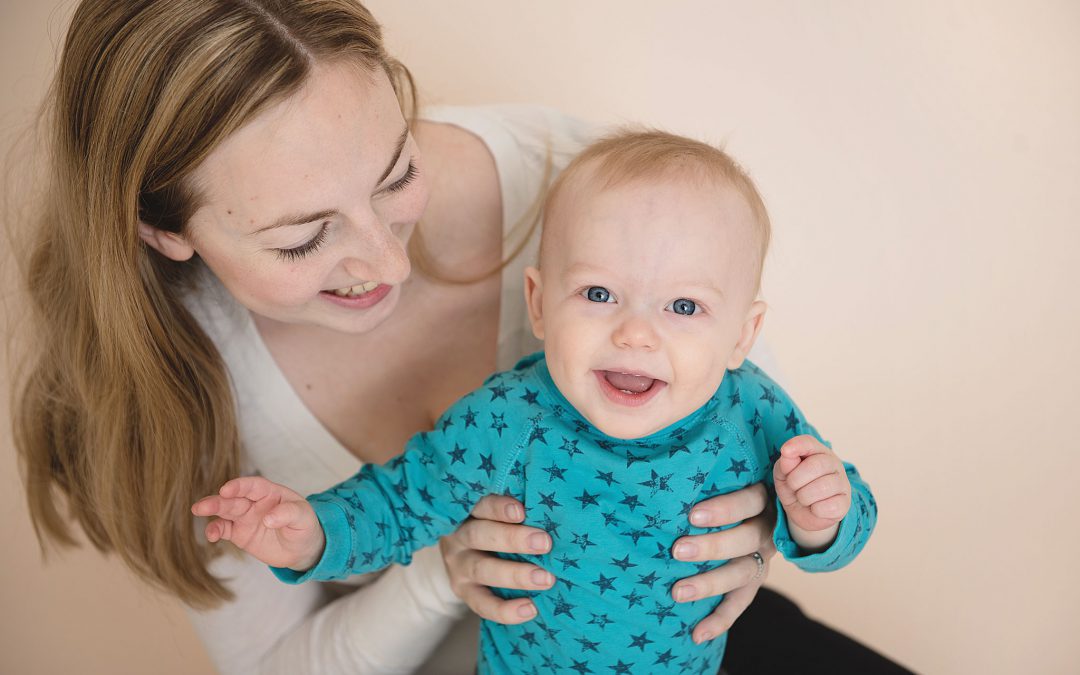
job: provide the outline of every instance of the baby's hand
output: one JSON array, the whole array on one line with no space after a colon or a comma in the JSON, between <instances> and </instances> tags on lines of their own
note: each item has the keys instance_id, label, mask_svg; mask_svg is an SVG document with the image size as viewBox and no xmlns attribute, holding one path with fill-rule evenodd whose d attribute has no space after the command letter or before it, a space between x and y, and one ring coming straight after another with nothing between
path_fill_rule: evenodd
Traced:
<instances>
[{"instance_id":1,"label":"baby's hand","mask_svg":"<svg viewBox=\"0 0 1080 675\"><path fill-rule=\"evenodd\" d=\"M296 492L261 477L245 477L227 481L220 489L218 495L202 498L191 507L192 514L214 518L206 525L205 534L209 541L227 540L268 565L304 571L315 565L322 555L325 542L324 532L311 505Z\"/></svg>"},{"instance_id":2,"label":"baby's hand","mask_svg":"<svg viewBox=\"0 0 1080 675\"><path fill-rule=\"evenodd\" d=\"M801 435L788 440L780 449L780 457L774 465L774 480L777 496L786 513L792 537L806 551L825 550L835 538L839 525L851 507L851 487L843 464L832 451L811 435Z\"/></svg>"}]
</instances>

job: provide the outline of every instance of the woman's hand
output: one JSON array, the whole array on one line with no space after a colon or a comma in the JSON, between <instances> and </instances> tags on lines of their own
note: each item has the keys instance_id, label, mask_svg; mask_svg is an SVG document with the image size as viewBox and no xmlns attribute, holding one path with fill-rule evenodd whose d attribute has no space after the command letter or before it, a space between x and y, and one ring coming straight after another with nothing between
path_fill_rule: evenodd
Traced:
<instances>
[{"instance_id":1,"label":"woman's hand","mask_svg":"<svg viewBox=\"0 0 1080 675\"><path fill-rule=\"evenodd\" d=\"M554 584L555 576L539 567L528 563L503 560L488 552L543 554L551 549L551 538L544 530L517 524L524 520L524 508L520 502L508 496L488 495L481 500L472 511L472 517L460 526L455 533L441 539L440 546L453 591L480 617L504 624L520 624L536 617L536 608L528 598L506 600L496 597L489 586L525 590L546 590Z\"/></svg>"},{"instance_id":2,"label":"woman's hand","mask_svg":"<svg viewBox=\"0 0 1080 675\"><path fill-rule=\"evenodd\" d=\"M738 526L719 532L682 537L673 546L673 556L680 561L706 561L728 559L727 564L703 573L680 580L672 589L673 600L684 602L724 594L724 598L715 611L696 625L692 635L696 644L715 638L727 631L750 604L768 574L768 565L776 550L772 537L777 515L763 485L759 483L735 492L705 500L694 506L689 515L691 524L700 527L716 527L742 521ZM760 562L754 555L759 554Z\"/></svg>"}]
</instances>

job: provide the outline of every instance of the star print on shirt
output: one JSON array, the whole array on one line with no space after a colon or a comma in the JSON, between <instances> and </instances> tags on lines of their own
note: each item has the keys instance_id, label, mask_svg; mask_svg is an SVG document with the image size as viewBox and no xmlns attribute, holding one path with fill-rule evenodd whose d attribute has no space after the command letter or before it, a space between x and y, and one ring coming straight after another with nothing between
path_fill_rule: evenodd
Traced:
<instances>
[{"instance_id":1,"label":"star print on shirt","mask_svg":"<svg viewBox=\"0 0 1080 675\"><path fill-rule=\"evenodd\" d=\"M538 392L526 388L525 393L521 396L519 398L527 403L534 406L537 402Z\"/></svg>"},{"instance_id":2,"label":"star print on shirt","mask_svg":"<svg viewBox=\"0 0 1080 675\"><path fill-rule=\"evenodd\" d=\"M771 410L780 400L777 396L774 388L763 384L759 384L763 392L759 400L766 400L770 405Z\"/></svg>"},{"instance_id":3,"label":"star print on shirt","mask_svg":"<svg viewBox=\"0 0 1080 675\"><path fill-rule=\"evenodd\" d=\"M471 407L468 407L462 417L464 424L465 428L471 427L476 427L476 417L477 413L473 411Z\"/></svg>"},{"instance_id":4,"label":"star print on shirt","mask_svg":"<svg viewBox=\"0 0 1080 675\"><path fill-rule=\"evenodd\" d=\"M491 413L492 421L490 428L495 429L501 439L503 430L507 429L508 427L504 420L506 414L498 414L493 412Z\"/></svg>"},{"instance_id":5,"label":"star print on shirt","mask_svg":"<svg viewBox=\"0 0 1080 675\"><path fill-rule=\"evenodd\" d=\"M639 635L631 635L632 641L628 646L628 648L638 647L643 653L646 645L655 641L647 638L647 632L643 632Z\"/></svg>"},{"instance_id":6,"label":"star print on shirt","mask_svg":"<svg viewBox=\"0 0 1080 675\"><path fill-rule=\"evenodd\" d=\"M577 500L581 502L581 509L584 510L588 505L599 506L597 498L600 494L591 494L583 488L582 495L573 499Z\"/></svg>"},{"instance_id":7,"label":"star print on shirt","mask_svg":"<svg viewBox=\"0 0 1080 675\"><path fill-rule=\"evenodd\" d=\"M740 478L742 472L749 472L745 460L737 460L731 459L731 466L726 471L735 474L736 478Z\"/></svg>"},{"instance_id":8,"label":"star print on shirt","mask_svg":"<svg viewBox=\"0 0 1080 675\"><path fill-rule=\"evenodd\" d=\"M477 469L485 471L489 478L490 478L496 469L492 458L492 454L485 455L480 453L481 462ZM480 483L478 492L486 490L486 486Z\"/></svg>"},{"instance_id":9,"label":"star print on shirt","mask_svg":"<svg viewBox=\"0 0 1080 675\"><path fill-rule=\"evenodd\" d=\"M449 454L451 461L451 466L457 463L460 463L464 464L464 459L467 449L459 446L456 443L454 449L449 452Z\"/></svg>"},{"instance_id":10,"label":"star print on shirt","mask_svg":"<svg viewBox=\"0 0 1080 675\"><path fill-rule=\"evenodd\" d=\"M549 474L549 481L559 480L565 482L564 474L567 472L567 468L559 466L553 462L550 467L542 468L541 470Z\"/></svg>"},{"instance_id":11,"label":"star print on shirt","mask_svg":"<svg viewBox=\"0 0 1080 675\"><path fill-rule=\"evenodd\" d=\"M614 585L615 577L605 577L603 573L599 573L599 578L591 583L597 586L601 595L607 590L615 590Z\"/></svg>"},{"instance_id":12,"label":"star print on shirt","mask_svg":"<svg viewBox=\"0 0 1080 675\"><path fill-rule=\"evenodd\" d=\"M646 481L640 482L637 484L650 488L651 492L651 497L655 497L657 493L661 491L672 492L668 484L674 474L670 473L663 475L658 474L655 470L651 470L651 479Z\"/></svg>"},{"instance_id":13,"label":"star print on shirt","mask_svg":"<svg viewBox=\"0 0 1080 675\"><path fill-rule=\"evenodd\" d=\"M487 389L491 392L491 397L490 401L494 401L498 398L502 398L505 402L507 399L506 395L511 389L500 384L497 384Z\"/></svg>"}]
</instances>

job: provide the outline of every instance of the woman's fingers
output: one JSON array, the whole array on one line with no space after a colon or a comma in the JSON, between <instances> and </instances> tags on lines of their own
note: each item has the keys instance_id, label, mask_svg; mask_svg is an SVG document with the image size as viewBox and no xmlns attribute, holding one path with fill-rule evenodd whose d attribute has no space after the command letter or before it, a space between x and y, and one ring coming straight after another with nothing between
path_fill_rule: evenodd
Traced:
<instances>
[{"instance_id":1,"label":"woman's fingers","mask_svg":"<svg viewBox=\"0 0 1080 675\"><path fill-rule=\"evenodd\" d=\"M728 593L758 580L759 565L753 557L748 555L738 557L715 569L681 580L675 584L672 590L672 598L678 602L686 602Z\"/></svg>"},{"instance_id":2,"label":"woman's fingers","mask_svg":"<svg viewBox=\"0 0 1080 675\"><path fill-rule=\"evenodd\" d=\"M761 549L771 537L771 531L764 516L758 516L745 521L738 526L723 531L682 537L675 542L672 552L677 560L690 561L727 560L750 554Z\"/></svg>"},{"instance_id":3,"label":"woman's fingers","mask_svg":"<svg viewBox=\"0 0 1080 675\"><path fill-rule=\"evenodd\" d=\"M699 527L717 527L742 521L760 514L766 508L768 497L764 485L758 483L731 493L717 496L703 501L694 506L690 513L690 523Z\"/></svg>"},{"instance_id":4,"label":"woman's fingers","mask_svg":"<svg viewBox=\"0 0 1080 675\"><path fill-rule=\"evenodd\" d=\"M524 598L505 600L494 595L491 590L484 586L472 584L462 590L458 595L470 609L482 618L503 624L512 625L523 623L535 618L536 610L531 600Z\"/></svg>"},{"instance_id":5,"label":"woman's fingers","mask_svg":"<svg viewBox=\"0 0 1080 675\"><path fill-rule=\"evenodd\" d=\"M226 498L215 496L210 496L200 500L193 505L191 510L194 515L207 517L212 516L229 519L236 519L247 513L253 507L253 502L245 498Z\"/></svg>"},{"instance_id":6,"label":"woman's fingers","mask_svg":"<svg viewBox=\"0 0 1080 675\"><path fill-rule=\"evenodd\" d=\"M526 526L503 523L491 520L469 519L459 527L455 536L467 548L506 553L535 554L548 552L551 547L551 537L543 530Z\"/></svg>"},{"instance_id":7,"label":"woman's fingers","mask_svg":"<svg viewBox=\"0 0 1080 675\"><path fill-rule=\"evenodd\" d=\"M521 502L511 497L502 495L487 495L480 500L471 512L472 518L499 521L507 523L521 523L524 519L524 509Z\"/></svg>"},{"instance_id":8,"label":"woman's fingers","mask_svg":"<svg viewBox=\"0 0 1080 675\"><path fill-rule=\"evenodd\" d=\"M533 564L502 559L482 552L466 549L459 554L456 564L462 566L463 576L470 582L490 587L497 587L524 590L546 590L555 584L555 577L549 572Z\"/></svg>"},{"instance_id":9,"label":"woman's fingers","mask_svg":"<svg viewBox=\"0 0 1080 675\"><path fill-rule=\"evenodd\" d=\"M699 644L712 639L727 631L750 605L767 573L767 568L764 574L756 581L731 591L723 599L714 612L697 624L693 631L692 636L694 642Z\"/></svg>"}]
</instances>

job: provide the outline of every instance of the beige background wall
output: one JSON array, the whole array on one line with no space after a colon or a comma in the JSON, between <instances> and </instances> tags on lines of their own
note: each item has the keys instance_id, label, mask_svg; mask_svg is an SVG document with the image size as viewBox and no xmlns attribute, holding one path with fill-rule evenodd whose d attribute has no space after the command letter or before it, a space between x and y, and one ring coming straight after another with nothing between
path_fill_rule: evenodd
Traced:
<instances>
[{"instance_id":1,"label":"beige background wall","mask_svg":"<svg viewBox=\"0 0 1080 675\"><path fill-rule=\"evenodd\" d=\"M794 395L843 456L855 462L875 489L881 511L879 529L861 560L843 573L810 577L778 563L771 581L798 598L809 612L848 631L922 673L1068 673L1080 668L1080 587L1073 572L1080 549L1075 492L1080 465L1075 422L1080 405L1080 300L1080 86L1080 4L1073 1L818 2L418 1L375 0L369 5L385 24L392 49L411 67L430 102L542 102L598 121L639 120L725 144L755 175L771 209L776 235L763 289L772 308L765 329ZM4 419L0 474L0 532L6 547L0 583L0 673L205 673L211 668L175 604L135 585L118 565L83 551L42 568L26 516ZM5 136L24 119L45 84L69 3L40 0L3 0L0 18L0 124Z\"/></svg>"}]
</instances>

